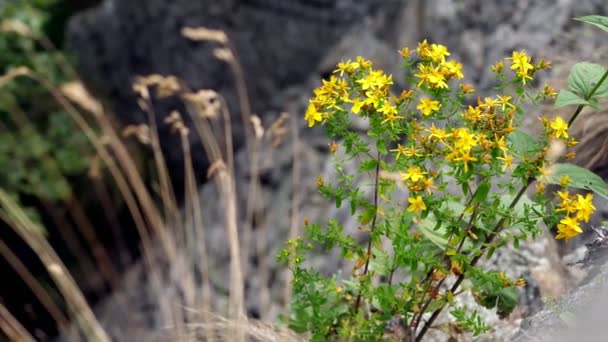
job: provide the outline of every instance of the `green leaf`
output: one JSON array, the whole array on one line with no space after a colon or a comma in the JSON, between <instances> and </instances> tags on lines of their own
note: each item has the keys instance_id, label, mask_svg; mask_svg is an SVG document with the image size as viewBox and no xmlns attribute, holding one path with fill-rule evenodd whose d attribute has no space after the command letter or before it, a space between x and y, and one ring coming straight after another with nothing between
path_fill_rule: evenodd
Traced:
<instances>
[{"instance_id":1,"label":"green leaf","mask_svg":"<svg viewBox=\"0 0 608 342\"><path fill-rule=\"evenodd\" d=\"M479 185L475 193L473 200L474 203L479 203L483 202L486 198L488 194L491 187L490 183L486 182L484 182Z\"/></svg>"},{"instance_id":2,"label":"green leaf","mask_svg":"<svg viewBox=\"0 0 608 342\"><path fill-rule=\"evenodd\" d=\"M563 107L569 105L587 105L591 104L587 101L583 99L574 93L570 91L562 89L559 93L555 102L555 107L558 108Z\"/></svg>"},{"instance_id":3,"label":"green leaf","mask_svg":"<svg viewBox=\"0 0 608 342\"><path fill-rule=\"evenodd\" d=\"M439 247L443 249L447 246L447 239L445 236L445 228L440 226L438 229L434 229L437 225L437 221L434 215L428 215L428 217L423 220L419 226L421 233L428 239L432 242Z\"/></svg>"},{"instance_id":4,"label":"green leaf","mask_svg":"<svg viewBox=\"0 0 608 342\"><path fill-rule=\"evenodd\" d=\"M575 20L587 23L595 26L598 27L603 30L608 32L608 16L593 15L587 16L586 16L573 19Z\"/></svg>"},{"instance_id":5,"label":"green leaf","mask_svg":"<svg viewBox=\"0 0 608 342\"><path fill-rule=\"evenodd\" d=\"M608 184L599 176L593 172L585 168L569 163L558 163L553 166L548 176L548 183L553 184L560 184L560 179L566 175L570 177L569 186L576 188L590 190L603 197L608 199Z\"/></svg>"},{"instance_id":6,"label":"green leaf","mask_svg":"<svg viewBox=\"0 0 608 342\"><path fill-rule=\"evenodd\" d=\"M511 144L512 150L516 155L521 157L538 150L538 143L536 139L527 133L521 130L517 130L508 135L507 140Z\"/></svg>"},{"instance_id":7,"label":"green leaf","mask_svg":"<svg viewBox=\"0 0 608 342\"><path fill-rule=\"evenodd\" d=\"M497 313L500 318L506 318L513 310L517 306L518 300L518 295L517 288L511 287L500 289L494 292L483 292L477 293L476 299L479 304L489 309L496 307L497 309Z\"/></svg>"},{"instance_id":8,"label":"green leaf","mask_svg":"<svg viewBox=\"0 0 608 342\"><path fill-rule=\"evenodd\" d=\"M371 159L362 162L359 168L359 172L363 173L371 171L375 169L378 163L379 162L375 159Z\"/></svg>"},{"instance_id":9,"label":"green leaf","mask_svg":"<svg viewBox=\"0 0 608 342\"><path fill-rule=\"evenodd\" d=\"M588 98L591 92L606 71L604 67L598 64L585 62L581 62L574 65L568 77L568 84L570 89L584 98ZM608 83L604 82L596 91L593 96L596 97L608 96Z\"/></svg>"}]
</instances>

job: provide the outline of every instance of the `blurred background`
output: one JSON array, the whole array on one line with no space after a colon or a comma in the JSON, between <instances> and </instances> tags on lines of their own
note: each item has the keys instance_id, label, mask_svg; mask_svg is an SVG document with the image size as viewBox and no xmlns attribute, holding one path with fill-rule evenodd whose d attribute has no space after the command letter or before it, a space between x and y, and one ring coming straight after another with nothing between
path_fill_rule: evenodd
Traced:
<instances>
[{"instance_id":1,"label":"blurred background","mask_svg":"<svg viewBox=\"0 0 608 342\"><path fill-rule=\"evenodd\" d=\"M26 336L39 340L164 340L197 338L194 322L215 322L211 329L221 328L221 319L239 312L260 322L275 323L290 301L288 272L274 261L285 240L300 233L303 220L339 219L356 235L357 224L345 211L333 208L316 192L315 179L320 175L331 178L328 146L321 129L307 129L303 114L313 88L332 73L337 62L362 55L395 77L396 89L405 87L398 50L425 39L446 45L456 60L463 62L465 78L481 97L492 94L495 84L489 66L519 49L553 62L553 69L533 84L563 88L571 64L584 60L607 64L608 35L571 19L585 15L608 13L608 5L604 0L512 1L464 0L198 0L0 0L0 155L0 299L0 340ZM491 338L502 340L518 331L522 319L544 309L548 302L574 288L583 275L566 265L581 258L588 235L566 246L558 244L549 236L494 257L490 262L510 270L512 277L524 276L529 285L520 298L521 309L505 320L488 311L487 318L497 327ZM588 112L588 124L578 128L583 154L575 161L608 178L607 126L594 118L602 113ZM321 255L312 261L327 273L343 266ZM605 203L597 203L596 225L607 218ZM259 323L258 329L270 333L274 328ZM367 124L361 121L356 128L364 133ZM187 31L202 26L210 31Z\"/></svg>"}]
</instances>

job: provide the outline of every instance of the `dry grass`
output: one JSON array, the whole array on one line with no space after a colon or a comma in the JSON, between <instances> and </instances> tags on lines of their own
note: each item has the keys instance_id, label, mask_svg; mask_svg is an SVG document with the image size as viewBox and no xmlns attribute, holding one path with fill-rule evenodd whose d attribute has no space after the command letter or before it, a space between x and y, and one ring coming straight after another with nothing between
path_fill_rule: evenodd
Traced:
<instances>
[{"instance_id":1,"label":"dry grass","mask_svg":"<svg viewBox=\"0 0 608 342\"><path fill-rule=\"evenodd\" d=\"M218 45L214 55L229 65L234 78L245 132L250 169L251 181L248 189L236 189L231 116L224 101L219 94L210 90L191 91L177 78L170 76L150 75L139 78L133 86L141 108L148 113L148 124L131 126L119 133L103 105L87 92L82 82L65 60L60 65L75 80L58 89L40 74L26 68L15 68L0 77L0 88L17 77L25 77L38 82L70 116L90 141L97 153L89 174L102 195L102 210L110 213L112 205L108 192L118 191L129 211L140 238L144 265L156 292L161 320L172 340L187 341L200 339L226 341L243 341L252 339L262 341L294 341L300 339L295 334L274 325L248 320L245 311L244 277L249 257L255 253L260 254L267 249L263 230L255 251L249 251L241 241L250 241L253 233L251 223L255 214L253 202L259 195L258 164L257 153L265 133L258 117L252 115L242 69L228 37L221 31L186 28L182 32L186 39L210 41ZM7 259L57 323L62 332L68 330L68 320L75 322L86 340L109 341L110 337L91 309L71 275L42 232L43 228L32 222L15 201L0 189L0 218L20 236L42 261L69 309L67 317L62 311L6 244L0 241L0 255ZM205 245L219 241L207 242L196 173L193 166L189 137L193 133L201 140L211 166L207 172L220 193L224 209L224 221L230 257L230 281L228 310L213 305L214 291L209 277L210 259ZM84 209L75 197L65 204L94 257L89 264L104 276L104 281L117 289L121 281L107 252L99 241L94 228ZM159 125L169 125L180 138L184 161L185 195L183 209L178 206L158 134ZM124 140L133 136L151 149L158 182L158 194L151 192L145 181L138 163ZM157 113L151 100L153 90L155 97L175 96L182 99L195 125L195 132L188 130L180 112ZM7 335L22 340L34 340L2 305L0 309L0 326ZM27 28L15 22L4 22L0 28L37 40L45 49L54 50L54 46L45 37L33 37ZM284 115L267 133L272 135L273 144L285 137L287 131L283 126L286 119ZM79 246L69 228L65 236L74 254L88 260L87 253ZM182 268L179 284L168 284L162 270L168 268ZM258 271L262 283L268 283L270 265L265 257ZM296 236L299 219L297 210L293 209L290 236ZM164 296L166 286L178 286L179 298ZM260 296L263 305L270 306L270 292L264 287ZM239 208L237 199L240 192L246 193L246 208ZM245 227L239 227L238 218L242 211L247 222ZM294 186L298 186L299 166L294 165ZM179 253L186 253L187 265L180 265ZM293 208L299 207L299 197L293 196ZM287 303L290 292L288 288L284 294ZM164 121L156 122L163 115L167 115ZM196 278L201 279L201 285L196 284ZM220 139L214 132L222 132ZM263 307L263 318L268 310Z\"/></svg>"}]
</instances>

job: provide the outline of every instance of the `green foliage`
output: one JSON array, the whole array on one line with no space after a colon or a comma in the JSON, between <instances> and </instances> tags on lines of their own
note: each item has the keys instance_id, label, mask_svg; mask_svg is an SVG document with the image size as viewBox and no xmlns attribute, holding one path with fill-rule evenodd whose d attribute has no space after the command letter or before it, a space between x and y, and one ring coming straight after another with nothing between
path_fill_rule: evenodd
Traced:
<instances>
[{"instance_id":1,"label":"green foliage","mask_svg":"<svg viewBox=\"0 0 608 342\"><path fill-rule=\"evenodd\" d=\"M504 272L478 266L478 261L511 243L518 249L521 241L536 237L543 224L557 225L557 239L569 239L579 234L594 210L592 194L571 196L567 187L583 188L606 197L608 185L590 171L568 164L553 164L556 158L549 148L557 142L570 148L577 143L568 134L568 129L584 105L596 105L598 97L608 95L605 68L588 62L575 65L568 79L568 88L559 94L556 105L578 104L578 108L568 121L560 117L550 120L543 118L544 132L533 138L519 127L526 103L556 96L552 88L545 86L544 91L536 94L528 88L529 82L550 63L540 60L536 65L524 51L514 51L512 56L492 66L501 92L494 97L478 100L475 106L466 105L472 86L457 83L462 77L461 64L448 59L449 53L445 46L422 41L416 50L419 58L412 58L408 48L401 51L410 86L398 96L392 95L392 76L373 68L373 63L361 57L340 63L332 76L316 89L305 116L310 126L324 125L329 139L340 141L345 157L335 157L336 181L328 185L320 176L316 181L320 192L340 208L348 200L351 214L358 219L358 230L367 234L367 242L361 243L337 220L330 219L327 224L307 224L305 236L298 245L309 242L330 251L337 248L350 270L327 277L305 263L309 249L295 248L292 240L278 258L292 265L294 297L288 322L295 329L312 333L314 340L343 340L366 341L383 339L395 319L405 322L404 328L418 340L424 336L444 308L449 308L454 322L446 323L451 337L468 331L476 336L490 329L476 311L461 305L457 296L469 291L480 306L496 311L500 317L507 317L518 304L518 287L525 286L525 279L509 279ZM367 120L370 128L364 135L350 129L351 115ZM560 184L559 203L548 200L545 184ZM354 182L365 175L371 191L362 191ZM525 195L532 184L536 186L536 196L529 198ZM396 197L399 187L409 195ZM594 18L592 24L601 25L603 19Z\"/></svg>"},{"instance_id":2,"label":"green foliage","mask_svg":"<svg viewBox=\"0 0 608 342\"><path fill-rule=\"evenodd\" d=\"M569 181L568 185L571 187L581 189L592 191L601 196L608 199L608 184L600 176L585 168L569 163L558 163L552 166L547 182L551 184L560 184L560 180L565 176L569 177Z\"/></svg>"},{"instance_id":3,"label":"green foliage","mask_svg":"<svg viewBox=\"0 0 608 342\"><path fill-rule=\"evenodd\" d=\"M92 150L85 136L75 125L68 114L57 103L48 91L35 81L25 77L21 77L4 84L0 95L0 183L0 187L17 198L21 195L31 195L43 200L62 200L70 197L72 190L66 177L83 175L88 165ZM66 56L62 51L50 50L41 41L45 36L44 30L49 20L48 13L41 10L55 1L19 1L0 6L0 17L6 25L0 36L0 74L4 74L12 68L25 66L47 80L56 87L71 79L60 63L66 63ZM6 28L15 23L19 23L26 26L29 32L25 33Z\"/></svg>"}]
</instances>

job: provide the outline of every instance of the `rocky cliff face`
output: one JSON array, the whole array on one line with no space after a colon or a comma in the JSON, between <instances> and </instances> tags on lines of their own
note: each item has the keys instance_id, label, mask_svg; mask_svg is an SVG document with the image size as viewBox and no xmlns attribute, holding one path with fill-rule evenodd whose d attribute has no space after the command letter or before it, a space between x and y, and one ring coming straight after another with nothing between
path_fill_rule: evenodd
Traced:
<instances>
[{"instance_id":1,"label":"rocky cliff face","mask_svg":"<svg viewBox=\"0 0 608 342\"><path fill-rule=\"evenodd\" d=\"M336 62L362 54L400 80L398 49L404 46L414 47L417 40L425 38L447 45L455 58L461 60L466 67L465 78L476 86L481 97L493 87L489 66L514 50L526 49L531 55L555 61L595 59L606 53L608 35L572 21L572 17L608 12L608 5L604 0L515 1L455 0L410 1L318 0L311 1L255 0L191 1L138 0L128 1L106 0L102 6L76 17L71 24L67 39L79 56L81 73L93 88L110 100L113 110L127 123L147 121L136 105L131 87L134 76L154 73L177 76L194 89L209 88L218 90L227 100L236 122L240 119L233 79L227 66L213 57L213 45L189 42L179 33L183 26L202 26L225 30L231 39L243 68L254 111L260 114L266 128L283 110L292 113L287 127L293 127L285 143L277 147L266 141L259 147L261 188L256 201L256 229L252 238L242 241L247 251L247 305L250 312L267 319L276 316L279 309L282 271L274 267L262 278L255 272L260 264L270 265L287 234L292 212L316 222L330 217L342 220L356 235L356 222L349 222L345 211L332 208L317 194L313 185L318 174L331 178L331 167L327 160L327 146L318 130L303 130L305 124L301 117L311 90L321 77L332 70ZM535 286L529 295L531 308L538 304L539 292L560 294L559 288L570 281L551 238L546 238L523 247L521 252L495 256L492 262L511 269L514 277L526 275ZM229 259L221 217L222 207L217 201L205 201L204 209L210 252L214 257L215 283L220 287L228 281L226 272L221 271ZM246 152L237 146L237 189L247 189L251 180ZM177 171L182 163L177 140L173 141L167 129L160 134L170 164ZM167 116L170 110L182 106L178 100L159 100L158 116ZM195 166L203 176L208 166L198 142L193 140L197 157ZM108 319L112 318L111 312L128 311L130 301L111 303L106 309ZM210 183L201 187L202 198L217 198L217 192ZM318 262L328 272L340 266L319 258ZM235 137L238 146L243 142L242 127L236 126ZM246 190L239 192L239 204L245 207L247 194ZM292 207L294 195L300 199L296 209ZM243 227L250 227L243 215L240 219ZM509 333L498 333L504 339ZM135 283L146 281L136 277Z\"/></svg>"}]
</instances>

